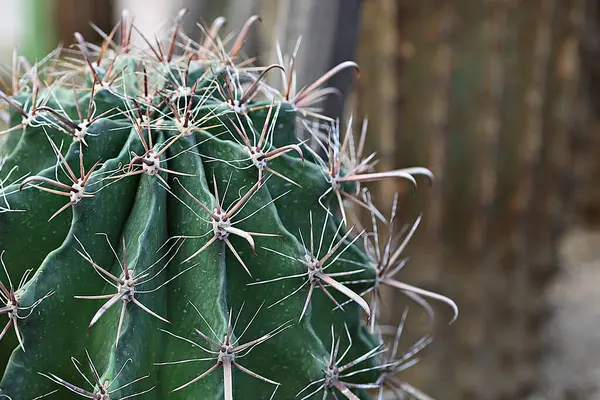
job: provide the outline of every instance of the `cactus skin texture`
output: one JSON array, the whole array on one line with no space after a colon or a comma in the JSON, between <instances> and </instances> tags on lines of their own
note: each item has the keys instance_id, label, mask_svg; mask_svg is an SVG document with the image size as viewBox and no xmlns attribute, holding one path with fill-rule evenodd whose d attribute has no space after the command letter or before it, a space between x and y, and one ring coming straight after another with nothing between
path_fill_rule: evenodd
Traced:
<instances>
[{"instance_id":1,"label":"cactus skin texture","mask_svg":"<svg viewBox=\"0 0 600 400\"><path fill-rule=\"evenodd\" d=\"M430 175L422 167L379 174L372 171L370 158L358 160L354 141L339 139L339 128L319 115L314 106L331 90L320 87L332 75L355 63L344 63L311 86L297 92L294 87L293 64L251 70L239 55L245 34L256 19L250 19L232 45L217 38L221 20L214 22L203 43L193 43L180 32L181 12L162 40L146 40L144 50L130 41L137 34L126 12L100 48L89 45L77 34L72 51L57 51L33 66L16 58L12 87L3 92L10 128L0 135L0 247L3 269L0 275L0 330L0 398L27 400L36 398L151 399L256 399L331 398L366 399L382 395L385 382L406 359L387 356L375 325L365 322L379 315L361 296L378 285L377 270L363 245L364 233L351 224L346 202L360 203L379 216L359 185L368 181L400 178L415 182L413 175ZM315 120L327 127L326 133L312 132L325 150L325 159L297 139L297 128ZM262 82L265 73L283 73L284 88L280 93ZM413 297L434 297L422 290Z\"/></svg>"}]
</instances>

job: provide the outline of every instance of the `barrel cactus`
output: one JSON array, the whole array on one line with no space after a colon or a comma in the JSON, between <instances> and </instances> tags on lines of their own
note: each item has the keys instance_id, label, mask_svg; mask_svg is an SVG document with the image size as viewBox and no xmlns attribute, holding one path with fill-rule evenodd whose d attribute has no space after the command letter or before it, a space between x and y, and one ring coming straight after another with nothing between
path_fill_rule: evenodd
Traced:
<instances>
[{"instance_id":1,"label":"barrel cactus","mask_svg":"<svg viewBox=\"0 0 600 400\"><path fill-rule=\"evenodd\" d=\"M197 43L181 32L182 10L168 30L150 39L138 32L125 12L114 30L104 35L101 47L86 43L79 33L72 47L59 49L32 65L20 57L14 57L11 81L3 82L2 98L8 127L0 135L0 245L2 268L0 275L0 397L16 400L41 398L142 399L216 399L369 398L382 395L386 386L400 393L405 389L394 376L429 339L410 349L408 357L385 348L377 321L380 286L396 287L428 309L427 297L455 306L451 300L395 280L406 240L378 239L377 229L367 234L352 221L349 205L363 207L372 213L375 225L393 223L374 207L363 183L384 179L405 179L416 185L416 176L432 177L424 167L375 173L373 155L363 158L364 136L354 139L350 127L341 138L339 124L319 114L318 103L333 90L323 86L331 75L358 66L346 61L309 86L296 90L293 56L262 69L242 57L243 39L257 18L251 18L233 41L217 36L224 19L203 30L203 40ZM283 86L275 89L264 81L267 74L281 74ZM298 138L301 129L313 146Z\"/></svg>"}]
</instances>

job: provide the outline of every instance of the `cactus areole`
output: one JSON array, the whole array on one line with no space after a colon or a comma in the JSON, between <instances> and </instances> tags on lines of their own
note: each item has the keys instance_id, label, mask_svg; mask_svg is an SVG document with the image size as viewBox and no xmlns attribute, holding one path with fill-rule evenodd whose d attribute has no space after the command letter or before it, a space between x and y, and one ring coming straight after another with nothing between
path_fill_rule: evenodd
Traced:
<instances>
[{"instance_id":1,"label":"cactus areole","mask_svg":"<svg viewBox=\"0 0 600 400\"><path fill-rule=\"evenodd\" d=\"M405 261L375 231L367 233L352 222L354 208L363 207L373 215L374 225L391 224L373 205L364 183L395 178L415 185L420 176L432 179L425 167L376 173L373 155L363 158L364 132L355 141L350 128L340 135L339 125L319 113L319 103L334 90L324 86L330 76L358 66L352 62L342 63L312 84L297 91L293 58L279 55L280 63L260 69L241 56L244 38L258 18L253 16L232 40L218 36L223 20L218 18L197 43L181 32L182 10L168 29L150 38L141 35L126 12L113 30L103 35L102 46L90 45L77 33L73 47L60 48L33 65L15 54L12 75L0 91L7 127L0 134L0 380L0 399L238 399L381 398L387 387L398 393L406 389L395 372L408 363L396 346L391 355L379 328L379 286L386 285L406 293L430 312L429 299L455 306L449 299L399 281L394 277ZM264 76L281 74L283 87L268 86Z\"/></svg>"}]
</instances>

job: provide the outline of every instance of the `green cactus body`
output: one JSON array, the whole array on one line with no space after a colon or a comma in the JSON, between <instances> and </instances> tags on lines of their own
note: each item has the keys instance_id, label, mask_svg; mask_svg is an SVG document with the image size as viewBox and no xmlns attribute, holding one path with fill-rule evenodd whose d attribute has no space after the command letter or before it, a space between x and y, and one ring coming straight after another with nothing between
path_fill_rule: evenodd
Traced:
<instances>
[{"instance_id":1,"label":"green cactus body","mask_svg":"<svg viewBox=\"0 0 600 400\"><path fill-rule=\"evenodd\" d=\"M29 69L12 95L4 95L10 114L10 130L0 136L0 180L0 247L6 274L1 275L0 330L0 398L30 400L49 393L48 398L143 399L267 399L320 398L329 391L350 399L368 398L368 389L381 390L382 350L379 338L371 335L365 322L370 308L358 294L370 291L377 274L362 247L362 233L342 219L340 195L324 160L297 140L297 106L276 95L273 100L254 99L264 92L258 83L259 75L234 66L237 57L211 41L209 56L199 48L187 48L181 57L168 52L180 33L177 20L165 48L156 43L153 56L132 50L124 31L120 47L92 55L80 36L76 35L85 64L48 83L51 66L41 64ZM354 182L339 186L352 192ZM133 29L125 18L121 29Z\"/></svg>"}]
</instances>

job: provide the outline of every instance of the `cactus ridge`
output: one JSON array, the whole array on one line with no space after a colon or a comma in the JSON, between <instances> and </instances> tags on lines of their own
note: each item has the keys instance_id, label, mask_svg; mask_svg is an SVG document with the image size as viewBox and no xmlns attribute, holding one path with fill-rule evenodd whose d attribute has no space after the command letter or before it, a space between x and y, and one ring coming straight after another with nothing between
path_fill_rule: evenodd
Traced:
<instances>
[{"instance_id":1,"label":"cactus ridge","mask_svg":"<svg viewBox=\"0 0 600 400\"><path fill-rule=\"evenodd\" d=\"M252 16L233 40L219 37L223 18L204 31L203 42L194 42L181 31L182 10L171 27L152 40L140 34L127 11L99 47L88 43L76 32L73 48L59 48L34 65L15 55L12 80L1 93L8 128L0 133L0 245L3 273L0 277L0 318L9 317L0 327L0 397L14 400L43 398L138 399L242 398L263 399L306 399L344 396L349 399L383 398L384 388L415 394L416 390L396 377L432 339L427 335L402 354L397 347L407 314L393 334L393 346L385 347L385 329L379 326L379 285L388 285L404 292L432 313L427 297L457 307L446 298L393 279L404 264L401 255L417 224L400 244L392 233L381 250L377 227L381 220L392 228L396 205L388 222L375 207L364 183L387 179L403 179L416 186L418 176L433 177L425 167L375 173L375 154L363 158L366 124L355 144L351 120L342 140L338 123L319 113L319 102L336 90L323 86L331 76L358 65L349 61L338 65L312 84L297 90L294 66L295 54L285 59L278 48L279 64L257 68L241 56L244 38L258 18ZM364 207L373 217L372 233L353 220L352 206ZM280 90L265 83L265 76L280 73L283 85ZM298 139L301 129L310 140Z\"/></svg>"}]
</instances>

